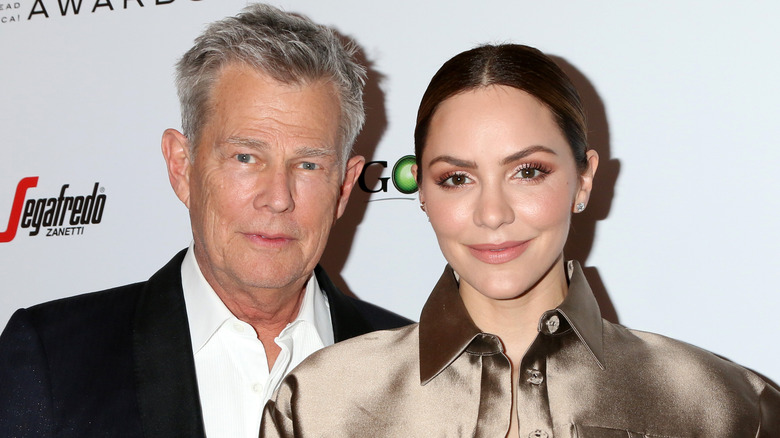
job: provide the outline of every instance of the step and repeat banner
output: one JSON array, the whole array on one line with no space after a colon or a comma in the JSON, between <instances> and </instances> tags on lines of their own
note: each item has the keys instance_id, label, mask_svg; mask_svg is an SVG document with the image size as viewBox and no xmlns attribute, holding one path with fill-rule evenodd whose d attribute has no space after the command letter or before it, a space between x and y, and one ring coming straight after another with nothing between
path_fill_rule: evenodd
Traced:
<instances>
[{"instance_id":1,"label":"step and repeat banner","mask_svg":"<svg viewBox=\"0 0 780 438\"><path fill-rule=\"evenodd\" d=\"M417 104L432 74L452 55L483 42L518 42L534 46L554 57L576 82L588 109L591 142L601 157L593 200L585 213L575 218L566 256L582 261L606 317L629 327L662 333L711 350L780 381L778 262L780 193L780 57L780 3L687 1L621 2L446 1L289 0L273 3L328 25L357 44L370 73L365 96L369 119L356 147L368 163L345 215L333 231L323 263L339 285L353 294L415 319L445 263L418 201L393 170L408 165ZM174 64L208 22L239 12L246 0L0 0L0 257L1 263L0 328L15 309L62 297L145 280L191 240L187 211L171 190L160 150L160 136L167 127L181 127L173 79ZM69 206L59 201L67 196L76 200ZM44 211L51 204L60 211Z\"/></svg>"}]
</instances>

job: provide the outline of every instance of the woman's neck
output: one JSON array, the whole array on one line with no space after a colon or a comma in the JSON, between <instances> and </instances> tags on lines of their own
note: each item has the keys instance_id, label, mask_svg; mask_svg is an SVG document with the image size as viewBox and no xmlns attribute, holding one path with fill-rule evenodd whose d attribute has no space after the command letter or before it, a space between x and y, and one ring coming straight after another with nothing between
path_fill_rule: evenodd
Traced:
<instances>
[{"instance_id":1,"label":"woman's neck","mask_svg":"<svg viewBox=\"0 0 780 438\"><path fill-rule=\"evenodd\" d=\"M545 276L530 289L526 291L520 291L515 298L500 300L493 299L473 289L468 283L461 281L460 286L460 292L465 305L474 323L483 331L497 335L503 342L506 354L512 362L513 368L517 368L525 353L538 334L538 321L543 313L558 306L565 298L568 288L562 255L546 273Z\"/></svg>"}]
</instances>

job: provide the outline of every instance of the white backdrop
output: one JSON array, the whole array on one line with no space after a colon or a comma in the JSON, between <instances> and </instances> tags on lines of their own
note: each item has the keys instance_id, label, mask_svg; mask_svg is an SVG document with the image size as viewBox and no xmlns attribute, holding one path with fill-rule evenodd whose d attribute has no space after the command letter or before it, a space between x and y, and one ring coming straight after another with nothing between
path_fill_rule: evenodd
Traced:
<instances>
[{"instance_id":1,"label":"white backdrop","mask_svg":"<svg viewBox=\"0 0 780 438\"><path fill-rule=\"evenodd\" d=\"M359 45L372 70L367 95L370 120L357 148L372 161L387 161L387 169L376 163L366 175L366 184L375 191L400 157L413 153L412 135L417 105L430 77L447 58L480 42L515 41L535 46L558 59L579 85L589 110L592 143L602 156L595 197L586 214L578 217L567 254L583 261L606 316L630 327L662 333L707 348L780 381L780 357L775 340L779 333L780 292L775 291L780 234L777 230L780 148L780 81L780 3L688 1L621 2L509 1L457 2L445 0L412 1L292 0L274 3L332 26ZM191 240L187 212L170 190L158 144L164 128L181 126L173 82L173 65L206 23L238 12L246 0L72 0L64 17L57 0L0 1L0 234L7 223L18 182L37 175L37 185L26 192L25 199L57 198L66 183L66 196L90 195L96 182L106 201L101 221L64 236L29 235L30 228L17 227L13 240L0 243L3 285L0 294L0 326L15 309L47 300L146 279ZM345 217L337 227L323 262L338 283L358 296L415 319L444 264L433 235L413 196L402 195L389 181L387 192L356 192Z\"/></svg>"}]
</instances>

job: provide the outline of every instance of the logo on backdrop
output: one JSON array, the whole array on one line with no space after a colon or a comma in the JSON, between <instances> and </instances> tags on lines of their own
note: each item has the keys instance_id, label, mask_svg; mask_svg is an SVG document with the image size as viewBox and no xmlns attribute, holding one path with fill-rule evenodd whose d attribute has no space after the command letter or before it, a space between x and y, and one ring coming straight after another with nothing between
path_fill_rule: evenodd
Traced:
<instances>
[{"instance_id":1,"label":"logo on backdrop","mask_svg":"<svg viewBox=\"0 0 780 438\"><path fill-rule=\"evenodd\" d=\"M0 243L9 242L15 238L19 229L29 232L29 236L37 236L54 237L83 235L87 226L101 223L107 199L104 188L100 186L100 182L95 182L90 193L78 192L71 189L69 184L63 184L60 189L59 194L52 197L37 197L32 189L37 187L39 176L22 178L17 185L9 216L7 229L0 233Z\"/></svg>"},{"instance_id":2,"label":"logo on backdrop","mask_svg":"<svg viewBox=\"0 0 780 438\"><path fill-rule=\"evenodd\" d=\"M53 17L63 17L76 16L80 14L120 10L150 6L169 5L177 0L40 0L6 1L0 0L0 24L13 23L21 21L47 19ZM179 0L180 2L189 1L202 1L200 0Z\"/></svg>"},{"instance_id":3,"label":"logo on backdrop","mask_svg":"<svg viewBox=\"0 0 780 438\"><path fill-rule=\"evenodd\" d=\"M371 161L366 163L358 179L358 185L361 190L372 195L369 201L392 200L414 200L415 196L407 196L414 194L418 189L416 181L411 171L412 167L416 163L414 155L407 155L400 158L393 166L389 176L384 176L385 171L388 167L388 161ZM393 188L390 187L391 180Z\"/></svg>"}]
</instances>

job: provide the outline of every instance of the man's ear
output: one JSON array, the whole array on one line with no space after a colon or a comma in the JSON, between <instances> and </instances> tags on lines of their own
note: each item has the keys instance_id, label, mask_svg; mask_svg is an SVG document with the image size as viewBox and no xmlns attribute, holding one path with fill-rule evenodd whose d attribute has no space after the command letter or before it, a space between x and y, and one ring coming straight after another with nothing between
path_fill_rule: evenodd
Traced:
<instances>
[{"instance_id":1,"label":"man's ear","mask_svg":"<svg viewBox=\"0 0 780 438\"><path fill-rule=\"evenodd\" d=\"M161 144L162 153L166 162L167 169L171 185L177 196L185 205L188 209L190 206L190 175L192 163L190 158L189 143L186 137L181 133L174 129L166 129L163 134Z\"/></svg>"},{"instance_id":2,"label":"man's ear","mask_svg":"<svg viewBox=\"0 0 780 438\"><path fill-rule=\"evenodd\" d=\"M575 198L573 209L573 211L580 212L575 209L577 204L582 203L585 207L588 203L593 185L593 181L598 166L599 158L597 152L591 149L586 152L587 166L585 170L580 176L580 186Z\"/></svg>"},{"instance_id":3,"label":"man's ear","mask_svg":"<svg viewBox=\"0 0 780 438\"><path fill-rule=\"evenodd\" d=\"M340 218L343 214L346 208L350 194L361 173L365 163L365 157L357 155L350 158L347 163L345 174L341 187L340 195L337 202L336 219Z\"/></svg>"}]
</instances>

